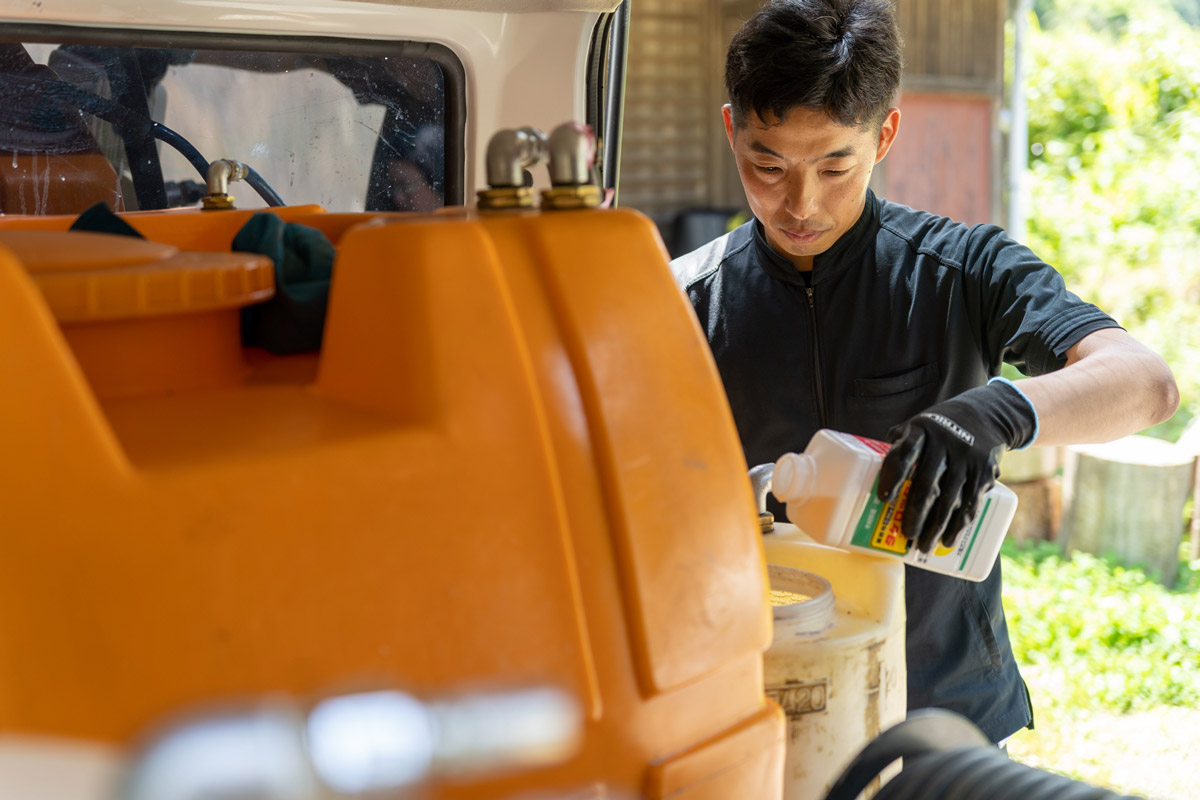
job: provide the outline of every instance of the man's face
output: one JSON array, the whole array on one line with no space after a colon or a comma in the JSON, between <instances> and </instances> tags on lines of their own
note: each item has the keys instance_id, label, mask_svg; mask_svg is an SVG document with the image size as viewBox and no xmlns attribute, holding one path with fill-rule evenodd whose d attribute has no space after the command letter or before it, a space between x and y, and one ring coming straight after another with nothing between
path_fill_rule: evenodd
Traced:
<instances>
[{"instance_id":1,"label":"man's face","mask_svg":"<svg viewBox=\"0 0 1200 800\"><path fill-rule=\"evenodd\" d=\"M730 105L723 108L726 129L750 208L764 228L768 242L778 252L792 261L799 270L811 270L814 257L830 248L858 219L865 203L865 193L874 165L885 156L897 134L899 109L891 108L881 128L840 125L824 113L795 107L781 124L773 115L765 121L751 110L740 129L734 127Z\"/></svg>"}]
</instances>

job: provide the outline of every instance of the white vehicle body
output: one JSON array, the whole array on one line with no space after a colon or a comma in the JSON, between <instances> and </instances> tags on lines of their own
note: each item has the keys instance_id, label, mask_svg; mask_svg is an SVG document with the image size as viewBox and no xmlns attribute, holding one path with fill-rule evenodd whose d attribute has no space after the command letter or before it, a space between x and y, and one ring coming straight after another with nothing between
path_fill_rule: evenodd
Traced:
<instances>
[{"instance_id":1,"label":"white vehicle body","mask_svg":"<svg viewBox=\"0 0 1200 800\"><path fill-rule=\"evenodd\" d=\"M462 166L466 191L461 198L447 197L448 206L472 201L476 190L485 188L485 151L488 137L498 129L531 126L548 131L569 119L585 120L589 50L599 18L619 6L619 0L466 0L462 2L358 2L354 0L166 0L94 3L86 0L47 0L13 5L0 11L0 27L28 26L28 31L54 37L56 27L80 29L102 35L109 31L130 42L146 36L151 41L164 32L215 37L256 37L266 49L272 39L279 43L325 40L340 54L353 55L356 42L377 47L392 42L420 42L443 46L460 63L465 97ZM289 203L318 202L333 210L350 210L343 196L328 190L286 197ZM229 97L229 119L242 121L257 110L255 99ZM254 140L247 140L247 153L205 153L211 158L254 159ZM348 130L321 145L328 150L338 147L355 133ZM186 98L171 96L168 109L177 114L190 105ZM305 119L293 114L281 123L301 127ZM549 185L539 170L536 186ZM337 89L324 101L337 102Z\"/></svg>"}]
</instances>

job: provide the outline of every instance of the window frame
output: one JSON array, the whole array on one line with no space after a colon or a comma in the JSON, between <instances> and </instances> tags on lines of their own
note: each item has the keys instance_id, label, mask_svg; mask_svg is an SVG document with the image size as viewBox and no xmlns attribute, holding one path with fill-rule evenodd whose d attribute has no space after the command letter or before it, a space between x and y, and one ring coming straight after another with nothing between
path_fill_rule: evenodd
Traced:
<instances>
[{"instance_id":1,"label":"window frame","mask_svg":"<svg viewBox=\"0 0 1200 800\"><path fill-rule=\"evenodd\" d=\"M441 67L445 83L443 117L445 121L443 202L447 206L462 206L466 204L466 122L467 118L466 71L456 54L448 47L438 43L396 39L382 40L346 37L275 35L180 31L165 29L116 30L67 25L7 24L0 34L0 41L24 43L71 44L140 48L224 50L229 51L294 53L309 55L344 55L352 51L355 56L425 58Z\"/></svg>"}]
</instances>

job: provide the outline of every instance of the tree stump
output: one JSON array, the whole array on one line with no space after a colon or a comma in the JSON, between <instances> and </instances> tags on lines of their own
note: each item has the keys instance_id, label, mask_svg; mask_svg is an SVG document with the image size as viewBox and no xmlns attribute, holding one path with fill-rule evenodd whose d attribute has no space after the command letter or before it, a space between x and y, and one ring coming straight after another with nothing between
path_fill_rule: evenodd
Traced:
<instances>
[{"instance_id":1,"label":"tree stump","mask_svg":"<svg viewBox=\"0 0 1200 800\"><path fill-rule=\"evenodd\" d=\"M1068 447L1064 472L1062 540L1066 547L1099 555L1113 554L1125 564L1143 566L1169 587L1176 580L1183 529L1183 508L1192 490L1194 456L1169 443L1144 436L1131 436L1106 444Z\"/></svg>"},{"instance_id":2,"label":"tree stump","mask_svg":"<svg viewBox=\"0 0 1200 800\"><path fill-rule=\"evenodd\" d=\"M1061 521L1061 479L1056 476L1020 483L1003 482L1017 495L1018 502L1017 511L1008 529L1008 538L1019 544L1040 541L1054 541L1058 538Z\"/></svg>"},{"instance_id":3,"label":"tree stump","mask_svg":"<svg viewBox=\"0 0 1200 800\"><path fill-rule=\"evenodd\" d=\"M1000 461L1000 480L1018 496L1017 510L1008 532L1008 538L1020 544L1030 541L1052 541L1057 538L1061 517L1061 480L1057 474L1060 460L1060 448L1035 446L1025 450L1004 452Z\"/></svg>"},{"instance_id":4,"label":"tree stump","mask_svg":"<svg viewBox=\"0 0 1200 800\"><path fill-rule=\"evenodd\" d=\"M1192 504L1190 519L1188 524L1190 544L1188 558L1193 561L1200 558L1200 465L1197 466L1193 483ZM1200 418L1193 418L1186 426L1176 445L1180 448L1194 456L1200 456Z\"/></svg>"}]
</instances>

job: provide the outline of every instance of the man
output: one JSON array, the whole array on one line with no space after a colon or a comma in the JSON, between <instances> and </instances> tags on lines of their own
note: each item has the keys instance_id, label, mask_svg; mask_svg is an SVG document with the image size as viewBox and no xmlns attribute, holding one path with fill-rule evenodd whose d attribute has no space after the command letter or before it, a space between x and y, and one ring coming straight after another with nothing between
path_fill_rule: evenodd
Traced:
<instances>
[{"instance_id":1,"label":"man","mask_svg":"<svg viewBox=\"0 0 1200 800\"><path fill-rule=\"evenodd\" d=\"M723 109L725 127L754 220L671 264L677 279L689 296L717 361L749 465L773 462L784 452L801 450L819 427L895 442L880 474L879 495L894 499L911 478L902 530L922 551L954 540L995 478L1000 448L1107 441L1170 418L1179 400L1166 362L1134 340L1107 315L1065 290L1060 275L994 225L965 225L879 199L867 188L872 171L899 134L900 112L892 106L901 74L900 39L888 0L773 0L743 26L730 45L725 72L730 101ZM906 577L909 708L943 707L966 715L997 743L1033 721L1030 703L1012 654L1001 603L1001 577L998 565L984 583L974 583L909 567ZM1004 361L1031 377L1010 383L996 377Z\"/></svg>"}]
</instances>

